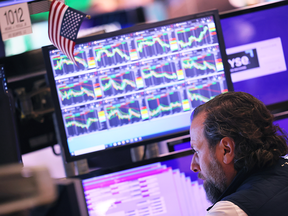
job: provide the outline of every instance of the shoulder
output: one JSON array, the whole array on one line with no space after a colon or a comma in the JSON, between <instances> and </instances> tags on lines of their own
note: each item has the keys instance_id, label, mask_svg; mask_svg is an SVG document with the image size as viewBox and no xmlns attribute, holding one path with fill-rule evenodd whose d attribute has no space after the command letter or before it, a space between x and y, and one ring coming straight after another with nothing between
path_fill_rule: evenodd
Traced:
<instances>
[{"instance_id":1,"label":"shoulder","mask_svg":"<svg viewBox=\"0 0 288 216\"><path fill-rule=\"evenodd\" d=\"M220 201L214 205L212 209L211 209L207 212L206 216L242 216L247 216L247 214L240 208L236 205L229 201Z\"/></svg>"}]
</instances>

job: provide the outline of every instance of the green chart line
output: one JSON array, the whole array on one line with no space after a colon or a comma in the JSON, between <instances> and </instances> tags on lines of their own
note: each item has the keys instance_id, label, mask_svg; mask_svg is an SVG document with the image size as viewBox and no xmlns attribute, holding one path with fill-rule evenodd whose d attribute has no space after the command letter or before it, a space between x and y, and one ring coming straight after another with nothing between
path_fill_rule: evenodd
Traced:
<instances>
[{"instance_id":1,"label":"green chart line","mask_svg":"<svg viewBox=\"0 0 288 216\"><path fill-rule=\"evenodd\" d=\"M90 90L85 88L81 87L80 91L78 91L74 89L71 88L72 87L66 86L68 87L63 87L59 88L59 92L58 90L61 100L63 101L64 99L68 99L68 100L73 97L77 97L84 96L86 94L88 96L90 96L94 98L94 94L93 91ZM70 88L68 91L64 90L65 89L67 88Z\"/></svg>"},{"instance_id":2,"label":"green chart line","mask_svg":"<svg viewBox=\"0 0 288 216\"><path fill-rule=\"evenodd\" d=\"M77 56L74 56L74 57L76 61L77 62L78 62L86 68L88 67L88 65L86 61L84 60L86 59L83 59Z\"/></svg>"},{"instance_id":3,"label":"green chart line","mask_svg":"<svg viewBox=\"0 0 288 216\"><path fill-rule=\"evenodd\" d=\"M138 39L137 41L138 47L137 47L139 52L143 52L144 45L145 46L153 46L157 41L163 48L163 52L164 50L165 52L164 47L170 48L170 45L164 42L158 37L156 37L156 38L151 36L143 39Z\"/></svg>"},{"instance_id":4,"label":"green chart line","mask_svg":"<svg viewBox=\"0 0 288 216\"><path fill-rule=\"evenodd\" d=\"M131 120L133 118L141 118L141 117L140 113L136 110L132 108L130 108L128 109L128 113L126 113L122 112L119 108L107 108L108 113L107 111L108 120L109 119L113 119L111 118L118 117L120 119L126 119ZM111 110L108 111L108 109L109 109Z\"/></svg>"},{"instance_id":5,"label":"green chart line","mask_svg":"<svg viewBox=\"0 0 288 216\"><path fill-rule=\"evenodd\" d=\"M86 124L78 121L77 120L73 120L66 123L67 128L73 126L84 128L89 129L89 128L93 123L98 122L98 119L96 118L88 118L86 122ZM69 120L69 118L74 118L72 117L68 116L70 117L65 117L65 119Z\"/></svg>"},{"instance_id":6,"label":"green chart line","mask_svg":"<svg viewBox=\"0 0 288 216\"><path fill-rule=\"evenodd\" d=\"M179 40L179 45L183 48L189 46L191 46L194 41L201 42L204 38L205 35L209 29L206 25L203 30L203 31L200 32L199 37L196 37L192 35L188 38L188 42L184 42L183 40ZM184 32L177 32L177 34L182 33Z\"/></svg>"},{"instance_id":7,"label":"green chart line","mask_svg":"<svg viewBox=\"0 0 288 216\"><path fill-rule=\"evenodd\" d=\"M60 58L62 57L56 59L59 59L57 60L56 61L56 65L54 65L53 69L56 70L63 70L63 68L64 64L69 65L73 65L73 63L70 59L66 58ZM53 60L55 60L54 58Z\"/></svg>"},{"instance_id":8,"label":"green chart line","mask_svg":"<svg viewBox=\"0 0 288 216\"><path fill-rule=\"evenodd\" d=\"M69 65L73 65L74 63L69 59L65 56L63 57L55 58L52 60L56 60L56 64L57 65L54 65L53 69L56 70L63 70L63 68L64 64ZM88 66L87 62L83 59L77 56L74 56L74 57L76 61L77 62L78 62L86 68L88 67ZM59 59L57 60L55 59Z\"/></svg>"},{"instance_id":9,"label":"green chart line","mask_svg":"<svg viewBox=\"0 0 288 216\"><path fill-rule=\"evenodd\" d=\"M192 93L189 91L190 100L193 101L199 101L206 102L210 100L211 99L213 98L208 98L204 96L197 93Z\"/></svg>"},{"instance_id":10,"label":"green chart line","mask_svg":"<svg viewBox=\"0 0 288 216\"><path fill-rule=\"evenodd\" d=\"M183 63L184 69L190 69L194 68L202 70L206 70L208 68L213 70L216 71L216 67L215 65L204 60L202 64L190 59L191 60L184 60Z\"/></svg>"},{"instance_id":11,"label":"green chart line","mask_svg":"<svg viewBox=\"0 0 288 216\"><path fill-rule=\"evenodd\" d=\"M144 70L143 68L143 75L144 79L148 79L154 76L154 77L159 78L165 77L169 79L176 79L177 77L176 73L169 74L169 72L157 72L153 70L150 70L145 68ZM149 71L148 72L148 73L145 72Z\"/></svg>"},{"instance_id":12,"label":"green chart line","mask_svg":"<svg viewBox=\"0 0 288 216\"><path fill-rule=\"evenodd\" d=\"M123 58L127 59L125 60L130 60L130 56L129 56L124 53L117 47L113 49L112 48L112 52L109 52L108 49L112 47L110 46L106 46L102 48L96 48L95 50L96 54L96 58L94 58L98 61L101 61L101 57L104 52L107 56L108 57L112 57L117 53Z\"/></svg>"},{"instance_id":13,"label":"green chart line","mask_svg":"<svg viewBox=\"0 0 288 216\"><path fill-rule=\"evenodd\" d=\"M134 81L127 79L123 79L121 83L122 84L120 84L114 80L112 80L114 79L109 77L107 78L102 78L101 81L109 79L109 80L105 85L104 83L103 90L105 91L109 90L113 86L114 89L119 90L123 90L125 89L127 85L129 85L134 88L136 87L136 85Z\"/></svg>"},{"instance_id":14,"label":"green chart line","mask_svg":"<svg viewBox=\"0 0 288 216\"><path fill-rule=\"evenodd\" d=\"M173 109L182 107L182 104L180 102L176 101L177 102L171 102L168 106L166 105L160 104L157 108L153 110L149 109L151 117L152 116L156 116L161 115L159 114L163 111L172 111Z\"/></svg>"}]
</instances>

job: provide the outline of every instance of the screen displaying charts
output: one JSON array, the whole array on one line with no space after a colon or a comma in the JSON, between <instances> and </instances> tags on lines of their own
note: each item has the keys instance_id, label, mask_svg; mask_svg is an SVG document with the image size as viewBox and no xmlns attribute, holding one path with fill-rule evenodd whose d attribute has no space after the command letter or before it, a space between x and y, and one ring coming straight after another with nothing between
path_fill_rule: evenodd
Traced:
<instances>
[{"instance_id":1,"label":"screen displaying charts","mask_svg":"<svg viewBox=\"0 0 288 216\"><path fill-rule=\"evenodd\" d=\"M75 45L75 58L78 66L74 65L71 61L58 50L50 50L49 55L53 71L53 75L69 149L71 156L76 156L156 137L160 135L173 133L188 130L190 123L190 114L193 109L211 99L217 95L228 91L227 81L221 54L221 45L218 39L215 21L213 15L200 18L162 25L152 28L144 28L133 32Z\"/></svg>"}]
</instances>

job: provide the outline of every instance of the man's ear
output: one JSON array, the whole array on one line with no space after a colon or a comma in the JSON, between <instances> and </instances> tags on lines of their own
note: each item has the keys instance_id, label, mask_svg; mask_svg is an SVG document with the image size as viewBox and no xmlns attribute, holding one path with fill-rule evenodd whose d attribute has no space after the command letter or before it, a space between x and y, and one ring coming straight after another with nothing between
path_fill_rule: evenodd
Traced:
<instances>
[{"instance_id":1,"label":"man's ear","mask_svg":"<svg viewBox=\"0 0 288 216\"><path fill-rule=\"evenodd\" d=\"M228 164L229 164L234 161L234 159L235 153L234 155L235 147L235 143L233 139L229 137L225 137L223 138L222 138L219 144L219 146L222 150L223 156L223 163Z\"/></svg>"}]
</instances>

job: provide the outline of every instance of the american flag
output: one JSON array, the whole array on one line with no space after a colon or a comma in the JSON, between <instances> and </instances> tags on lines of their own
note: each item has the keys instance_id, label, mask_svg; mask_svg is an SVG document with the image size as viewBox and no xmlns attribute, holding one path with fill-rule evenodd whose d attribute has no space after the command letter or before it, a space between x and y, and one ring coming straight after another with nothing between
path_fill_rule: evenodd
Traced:
<instances>
[{"instance_id":1,"label":"american flag","mask_svg":"<svg viewBox=\"0 0 288 216\"><path fill-rule=\"evenodd\" d=\"M73 63L77 65L74 55L75 40L77 39L77 35L81 24L86 15L86 14L69 7L63 3L57 0L53 0L51 4L49 14L48 29L48 33L50 41L70 59Z\"/></svg>"}]
</instances>

